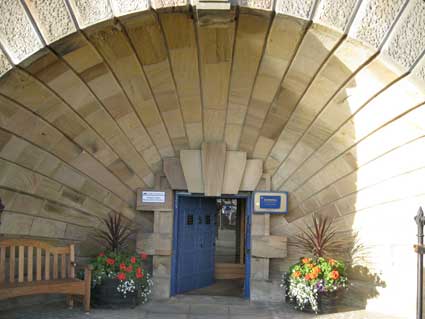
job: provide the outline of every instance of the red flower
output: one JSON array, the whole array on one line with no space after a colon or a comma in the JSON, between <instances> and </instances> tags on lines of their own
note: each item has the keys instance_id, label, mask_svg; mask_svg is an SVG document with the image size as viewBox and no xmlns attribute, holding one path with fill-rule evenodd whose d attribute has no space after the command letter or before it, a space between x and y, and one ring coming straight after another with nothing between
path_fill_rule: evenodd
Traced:
<instances>
[{"instance_id":1,"label":"red flower","mask_svg":"<svg viewBox=\"0 0 425 319\"><path fill-rule=\"evenodd\" d=\"M100 252L98 256L100 257L104 257L105 255L105 253L104 252Z\"/></svg>"},{"instance_id":2,"label":"red flower","mask_svg":"<svg viewBox=\"0 0 425 319\"><path fill-rule=\"evenodd\" d=\"M115 260L111 258L107 258L106 263L109 265L114 265L115 264Z\"/></svg>"},{"instance_id":3,"label":"red flower","mask_svg":"<svg viewBox=\"0 0 425 319\"><path fill-rule=\"evenodd\" d=\"M120 263L119 267L121 271L125 271L126 269L126 265L124 263Z\"/></svg>"},{"instance_id":4,"label":"red flower","mask_svg":"<svg viewBox=\"0 0 425 319\"><path fill-rule=\"evenodd\" d=\"M139 266L136 270L136 278L140 279L144 277L144 275L141 268Z\"/></svg>"},{"instance_id":5,"label":"red flower","mask_svg":"<svg viewBox=\"0 0 425 319\"><path fill-rule=\"evenodd\" d=\"M127 272L131 272L133 270L133 266L131 265L127 267L126 270Z\"/></svg>"},{"instance_id":6,"label":"red flower","mask_svg":"<svg viewBox=\"0 0 425 319\"><path fill-rule=\"evenodd\" d=\"M117 276L118 279L122 281L124 281L126 279L126 275L123 273L119 273Z\"/></svg>"},{"instance_id":7,"label":"red flower","mask_svg":"<svg viewBox=\"0 0 425 319\"><path fill-rule=\"evenodd\" d=\"M149 255L143 252L140 254L141 259L143 260L147 260Z\"/></svg>"},{"instance_id":8,"label":"red flower","mask_svg":"<svg viewBox=\"0 0 425 319\"><path fill-rule=\"evenodd\" d=\"M132 264L135 264L137 260L136 257L133 256L133 258L132 256L130 260Z\"/></svg>"}]
</instances>

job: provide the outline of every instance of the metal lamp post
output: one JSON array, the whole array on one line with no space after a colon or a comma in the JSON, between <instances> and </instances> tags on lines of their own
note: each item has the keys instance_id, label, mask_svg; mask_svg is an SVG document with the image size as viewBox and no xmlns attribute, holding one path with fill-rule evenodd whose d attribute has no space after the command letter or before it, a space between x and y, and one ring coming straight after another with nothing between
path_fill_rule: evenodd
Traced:
<instances>
[{"instance_id":1,"label":"metal lamp post","mask_svg":"<svg viewBox=\"0 0 425 319\"><path fill-rule=\"evenodd\" d=\"M2 201L0 197L0 225L1 223L1 215L3 212L5 208L4 203L3 205Z\"/></svg>"},{"instance_id":2,"label":"metal lamp post","mask_svg":"<svg viewBox=\"0 0 425 319\"><path fill-rule=\"evenodd\" d=\"M425 252L425 248L423 244L424 236L424 230L425 220L424 213L421 206L420 207L415 218L417 225L417 233L418 241L417 245L414 245L414 251L418 254L417 265L417 312L416 319L422 319L423 307L423 255Z\"/></svg>"}]
</instances>

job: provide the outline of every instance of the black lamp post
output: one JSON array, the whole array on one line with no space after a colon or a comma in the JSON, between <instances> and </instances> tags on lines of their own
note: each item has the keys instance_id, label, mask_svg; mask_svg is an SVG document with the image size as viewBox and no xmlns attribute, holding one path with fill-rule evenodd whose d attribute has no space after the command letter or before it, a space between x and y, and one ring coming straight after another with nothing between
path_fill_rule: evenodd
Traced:
<instances>
[{"instance_id":1,"label":"black lamp post","mask_svg":"<svg viewBox=\"0 0 425 319\"><path fill-rule=\"evenodd\" d=\"M1 223L1 215L3 212L5 208L4 203L3 205L2 201L0 197L0 225Z\"/></svg>"},{"instance_id":2,"label":"black lamp post","mask_svg":"<svg viewBox=\"0 0 425 319\"><path fill-rule=\"evenodd\" d=\"M423 244L424 234L425 217L423 212L422 207L420 207L415 218L416 223L418 228L417 230L418 244L414 246L415 250L418 255L417 264L417 312L416 319L422 319L423 307L423 255L425 252L425 248Z\"/></svg>"}]
</instances>

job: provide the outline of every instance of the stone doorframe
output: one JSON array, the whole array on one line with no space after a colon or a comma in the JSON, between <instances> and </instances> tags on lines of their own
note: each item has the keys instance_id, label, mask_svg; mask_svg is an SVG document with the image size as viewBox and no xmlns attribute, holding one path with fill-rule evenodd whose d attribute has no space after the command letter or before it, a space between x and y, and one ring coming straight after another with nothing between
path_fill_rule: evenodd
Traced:
<instances>
[{"instance_id":1,"label":"stone doorframe","mask_svg":"<svg viewBox=\"0 0 425 319\"><path fill-rule=\"evenodd\" d=\"M174 167L172 177L168 174L164 163L164 173L156 176L154 190L166 191L166 203L159 205L143 205L138 203L137 210L153 213L154 224L152 233L138 232L137 237L137 252L145 252L153 256L153 279L154 283L153 298L158 299L170 298L171 293L171 275L173 244L174 190L184 191L186 189L171 186L176 184L176 175L184 179L184 174L176 168L176 159L172 159ZM251 252L250 299L258 301L274 300L279 301L283 300L283 292L278 282L269 279L270 259L287 257L287 239L283 236L275 236L270 234L270 214L252 214L251 227ZM270 176L263 175L254 190L270 191ZM185 181L180 180L178 186L185 185Z\"/></svg>"}]
</instances>

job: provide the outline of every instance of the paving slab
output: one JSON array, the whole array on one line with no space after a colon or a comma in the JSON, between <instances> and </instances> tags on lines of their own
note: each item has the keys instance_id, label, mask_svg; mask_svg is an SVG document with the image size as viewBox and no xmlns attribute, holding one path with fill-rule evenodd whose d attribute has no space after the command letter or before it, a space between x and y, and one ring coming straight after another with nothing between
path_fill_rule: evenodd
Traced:
<instances>
[{"instance_id":1,"label":"paving slab","mask_svg":"<svg viewBox=\"0 0 425 319\"><path fill-rule=\"evenodd\" d=\"M398 319L387 315L371 313L364 310L342 310L338 313L321 315L317 316L313 314L299 312L293 309L290 305L282 303L270 303L250 302L241 298L216 297L208 296L179 296L161 301L156 301L133 308L125 309L105 309L93 308L89 314L84 313L81 306L77 304L74 309L68 309L63 302L57 302L26 307L21 307L5 311L0 311L0 319L255 319L311 319L315 318L322 319Z\"/></svg>"}]
</instances>

